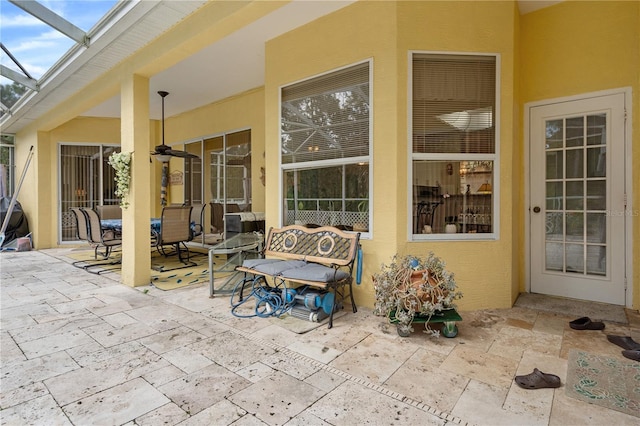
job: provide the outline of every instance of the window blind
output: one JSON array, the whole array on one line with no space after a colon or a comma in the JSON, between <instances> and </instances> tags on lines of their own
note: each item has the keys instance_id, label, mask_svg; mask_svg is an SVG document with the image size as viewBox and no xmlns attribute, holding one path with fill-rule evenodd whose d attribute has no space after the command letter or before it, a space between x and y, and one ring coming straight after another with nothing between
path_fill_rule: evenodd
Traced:
<instances>
[{"instance_id":1,"label":"window blind","mask_svg":"<svg viewBox=\"0 0 640 426\"><path fill-rule=\"evenodd\" d=\"M413 119L413 153L495 153L496 58L491 56L425 54L415 54L413 58L413 91L412 95Z\"/></svg>"},{"instance_id":2,"label":"window blind","mask_svg":"<svg viewBox=\"0 0 640 426\"><path fill-rule=\"evenodd\" d=\"M282 88L281 97L281 141L282 163L286 164L363 156L369 155L369 63L364 63Z\"/></svg>"}]
</instances>

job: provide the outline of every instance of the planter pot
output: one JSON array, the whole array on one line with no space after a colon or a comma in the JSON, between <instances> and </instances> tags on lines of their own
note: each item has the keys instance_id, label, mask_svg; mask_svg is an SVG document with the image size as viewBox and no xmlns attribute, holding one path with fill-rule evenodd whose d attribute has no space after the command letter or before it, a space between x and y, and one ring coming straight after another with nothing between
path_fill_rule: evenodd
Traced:
<instances>
[{"instance_id":1,"label":"planter pot","mask_svg":"<svg viewBox=\"0 0 640 426\"><path fill-rule=\"evenodd\" d=\"M440 297L446 297L448 291L439 287L437 282L426 269L411 272L409 283L411 288L415 289L415 297L410 297L405 300L405 308L409 309L413 308L416 312L421 312L422 306L425 303L436 303ZM397 287L400 291L405 291L405 286L403 285Z\"/></svg>"},{"instance_id":2,"label":"planter pot","mask_svg":"<svg viewBox=\"0 0 640 426\"><path fill-rule=\"evenodd\" d=\"M457 233L457 226L454 224L446 224L445 229L445 233Z\"/></svg>"}]
</instances>

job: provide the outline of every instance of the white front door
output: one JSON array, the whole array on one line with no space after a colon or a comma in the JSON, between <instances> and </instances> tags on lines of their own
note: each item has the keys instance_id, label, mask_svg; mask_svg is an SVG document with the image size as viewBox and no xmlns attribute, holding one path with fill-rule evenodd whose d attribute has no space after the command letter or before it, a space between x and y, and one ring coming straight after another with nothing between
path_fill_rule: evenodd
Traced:
<instances>
[{"instance_id":1,"label":"white front door","mask_svg":"<svg viewBox=\"0 0 640 426\"><path fill-rule=\"evenodd\" d=\"M619 93L530 107L530 238L531 292L621 305L625 304L625 135L624 93Z\"/></svg>"}]
</instances>

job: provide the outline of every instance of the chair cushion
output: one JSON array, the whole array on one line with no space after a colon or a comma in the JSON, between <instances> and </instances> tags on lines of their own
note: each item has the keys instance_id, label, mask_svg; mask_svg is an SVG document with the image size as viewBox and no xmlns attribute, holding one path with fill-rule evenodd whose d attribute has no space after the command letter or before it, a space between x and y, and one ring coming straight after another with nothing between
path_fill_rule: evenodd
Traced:
<instances>
[{"instance_id":1,"label":"chair cushion","mask_svg":"<svg viewBox=\"0 0 640 426\"><path fill-rule=\"evenodd\" d=\"M342 270L337 270L323 265L312 263L308 263L301 267L285 270L281 273L281 277L286 278L322 282L332 282L341 280L349 277L348 273Z\"/></svg>"}]
</instances>

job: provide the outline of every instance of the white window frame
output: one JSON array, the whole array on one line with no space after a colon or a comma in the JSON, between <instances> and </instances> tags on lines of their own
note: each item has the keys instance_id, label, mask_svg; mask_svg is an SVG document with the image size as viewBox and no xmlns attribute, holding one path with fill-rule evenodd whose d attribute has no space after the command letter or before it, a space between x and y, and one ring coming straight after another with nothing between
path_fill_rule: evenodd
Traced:
<instances>
[{"instance_id":1,"label":"white window frame","mask_svg":"<svg viewBox=\"0 0 640 426\"><path fill-rule=\"evenodd\" d=\"M501 124L500 81L501 58L499 53L455 52L409 50L407 61L408 67L407 116L407 161L408 165L407 182L407 231L408 241L419 242L424 241L499 240L500 218L500 129ZM496 86L495 101L495 115L494 119L495 133L495 152L491 154L413 153L413 59L415 54L453 55L458 56L488 56L495 57L496 63L496 69L495 82ZM413 160L469 161L493 160L492 217L492 233L456 233L414 234L413 229Z\"/></svg>"},{"instance_id":2,"label":"white window frame","mask_svg":"<svg viewBox=\"0 0 640 426\"><path fill-rule=\"evenodd\" d=\"M369 205L368 209L369 221L369 229L365 232L361 232L361 238L365 239L369 239L373 238L373 226L374 222L373 207L374 198L373 187L373 121L374 111L373 64L373 58L353 63L302 79L281 85L278 89L278 128L279 142L278 167L279 171L278 176L278 198L279 202L278 213L278 223L281 228L283 226L284 204L284 182L283 178L286 171L298 169L311 169L362 163L368 164L369 182L368 195ZM281 147L282 135L282 89L289 86L353 67L364 63L368 63L369 71L369 136L368 134L369 143L368 156L349 157L346 159L333 159L283 164Z\"/></svg>"}]
</instances>

